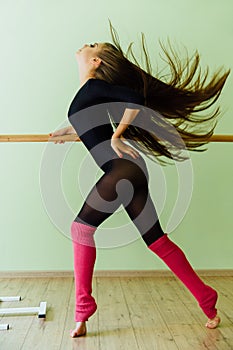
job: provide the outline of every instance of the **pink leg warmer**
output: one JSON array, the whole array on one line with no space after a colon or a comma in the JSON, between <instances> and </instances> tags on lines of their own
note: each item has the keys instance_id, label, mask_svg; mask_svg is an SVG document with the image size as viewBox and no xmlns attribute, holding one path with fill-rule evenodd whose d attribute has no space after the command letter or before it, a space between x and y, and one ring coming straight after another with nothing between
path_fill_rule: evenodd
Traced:
<instances>
[{"instance_id":1,"label":"pink leg warmer","mask_svg":"<svg viewBox=\"0 0 233 350\"><path fill-rule=\"evenodd\" d=\"M92 281L94 266L96 258L96 251L94 239L93 235L96 229L90 226L82 224L77 222L73 222L71 228L72 239L73 243L74 261L75 290L76 301L75 308L75 322L82 322L87 321L90 316L96 311L97 307L95 300L92 296Z\"/></svg>"},{"instance_id":2,"label":"pink leg warmer","mask_svg":"<svg viewBox=\"0 0 233 350\"><path fill-rule=\"evenodd\" d=\"M197 300L201 308L208 318L212 319L216 316L217 312L215 305L217 301L217 292L209 286L205 285L192 268L181 249L168 238L166 234L160 238L150 245L149 248L162 259L165 263L173 272L183 283L189 290Z\"/></svg>"}]
</instances>

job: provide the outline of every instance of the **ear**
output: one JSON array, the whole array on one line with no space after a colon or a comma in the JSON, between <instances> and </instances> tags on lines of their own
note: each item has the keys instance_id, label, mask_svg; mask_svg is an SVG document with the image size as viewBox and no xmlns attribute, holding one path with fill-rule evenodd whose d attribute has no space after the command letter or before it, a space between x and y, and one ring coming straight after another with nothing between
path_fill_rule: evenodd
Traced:
<instances>
[{"instance_id":1,"label":"ear","mask_svg":"<svg viewBox=\"0 0 233 350\"><path fill-rule=\"evenodd\" d=\"M97 57L93 57L91 60L91 63L94 67L96 70L98 68L102 61L99 57L95 56Z\"/></svg>"}]
</instances>

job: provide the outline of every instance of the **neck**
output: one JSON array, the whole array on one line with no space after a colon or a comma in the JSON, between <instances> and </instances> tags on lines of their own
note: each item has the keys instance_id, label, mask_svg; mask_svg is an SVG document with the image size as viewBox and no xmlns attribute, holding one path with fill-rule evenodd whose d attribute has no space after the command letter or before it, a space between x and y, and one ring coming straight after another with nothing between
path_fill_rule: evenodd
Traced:
<instances>
[{"instance_id":1,"label":"neck","mask_svg":"<svg viewBox=\"0 0 233 350\"><path fill-rule=\"evenodd\" d=\"M89 74L84 74L81 72L79 72L80 83L80 87L84 85L89 79L93 79L95 78L94 74L88 73Z\"/></svg>"}]
</instances>

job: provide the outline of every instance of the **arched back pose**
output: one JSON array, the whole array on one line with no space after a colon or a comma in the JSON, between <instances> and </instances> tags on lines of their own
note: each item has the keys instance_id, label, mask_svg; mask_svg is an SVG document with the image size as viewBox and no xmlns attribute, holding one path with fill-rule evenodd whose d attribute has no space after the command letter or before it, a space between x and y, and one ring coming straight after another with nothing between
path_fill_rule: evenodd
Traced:
<instances>
[{"instance_id":1,"label":"arched back pose","mask_svg":"<svg viewBox=\"0 0 233 350\"><path fill-rule=\"evenodd\" d=\"M76 326L71 333L72 338L86 334L86 321L96 310L97 306L92 294L92 279L96 253L94 234L97 228L122 204L129 216L136 226L149 249L163 260L194 296L208 319L206 326L210 328L216 328L220 321L216 308L217 292L209 286L205 285L193 270L181 249L167 237L161 228L156 211L150 197L148 187L148 174L144 160L139 152L156 158L184 160L182 149L196 150L207 141L203 141L203 135L205 139L213 134L219 109L217 108L205 117L199 113L210 108L219 96L229 73L217 71L207 82L208 72L202 75L199 69L199 53L182 65L175 53L171 55L165 50L171 70L171 81L164 82L152 75L144 41L142 41L146 62L146 69L142 69L137 62L130 47L127 53L131 53L132 60L122 51L115 31L111 27L114 45L110 43L97 43L83 46L76 54L79 70L81 86L70 106L68 116L72 126L55 132L52 137L76 132L104 173L90 192L78 215L72 224L71 230L73 243L76 296L75 316ZM129 190L132 194L130 201L126 195ZM121 136L129 140L129 144L125 143ZM115 126L115 131L113 131L111 120Z\"/></svg>"}]
</instances>

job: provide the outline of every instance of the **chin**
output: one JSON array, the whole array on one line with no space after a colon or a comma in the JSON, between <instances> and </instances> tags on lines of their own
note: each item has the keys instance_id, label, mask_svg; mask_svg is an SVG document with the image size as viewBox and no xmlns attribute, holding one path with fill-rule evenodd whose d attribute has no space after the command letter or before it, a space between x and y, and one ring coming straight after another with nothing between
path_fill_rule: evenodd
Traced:
<instances>
[{"instance_id":1,"label":"chin","mask_svg":"<svg viewBox=\"0 0 233 350\"><path fill-rule=\"evenodd\" d=\"M78 50L75 54L75 57L78 59L80 52Z\"/></svg>"}]
</instances>

